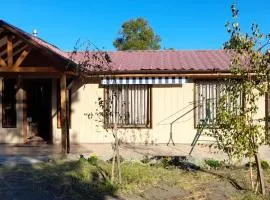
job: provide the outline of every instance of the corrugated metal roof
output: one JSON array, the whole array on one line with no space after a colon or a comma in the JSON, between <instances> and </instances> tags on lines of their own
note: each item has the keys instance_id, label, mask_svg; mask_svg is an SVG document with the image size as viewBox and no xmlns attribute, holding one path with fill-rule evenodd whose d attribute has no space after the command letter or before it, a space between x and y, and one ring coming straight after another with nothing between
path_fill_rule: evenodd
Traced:
<instances>
[{"instance_id":1,"label":"corrugated metal roof","mask_svg":"<svg viewBox=\"0 0 270 200\"><path fill-rule=\"evenodd\" d=\"M169 50L153 51L147 50L149 51L123 51L107 52L112 61L112 70L117 71L138 71L142 70L153 71L211 71L228 71L230 63L230 59L228 54L222 50ZM84 52L77 52L73 57L74 60L78 62L85 59L84 56Z\"/></svg>"}]
</instances>

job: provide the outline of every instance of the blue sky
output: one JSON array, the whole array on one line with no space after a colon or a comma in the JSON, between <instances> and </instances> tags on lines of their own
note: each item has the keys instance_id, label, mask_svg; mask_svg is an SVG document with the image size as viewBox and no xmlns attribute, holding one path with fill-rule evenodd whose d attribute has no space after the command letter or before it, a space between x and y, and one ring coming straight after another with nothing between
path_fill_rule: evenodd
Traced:
<instances>
[{"instance_id":1,"label":"blue sky","mask_svg":"<svg viewBox=\"0 0 270 200\"><path fill-rule=\"evenodd\" d=\"M231 19L230 6L233 0L132 0L105 0L101 1L81 0L14 0L10 1L0 1L1 9L0 18L31 33L33 29L37 29L40 37L64 50L72 50L78 38L88 39L99 47L108 50L114 50L112 43L116 37L122 23L129 19L137 17L143 17L147 19L154 30L162 39L162 48L188 49L220 49L222 43L229 38L224 26L225 22ZM240 23L243 30L248 31L251 23L254 22L258 23L263 32L270 33L270 0L237 0L240 11Z\"/></svg>"}]
</instances>

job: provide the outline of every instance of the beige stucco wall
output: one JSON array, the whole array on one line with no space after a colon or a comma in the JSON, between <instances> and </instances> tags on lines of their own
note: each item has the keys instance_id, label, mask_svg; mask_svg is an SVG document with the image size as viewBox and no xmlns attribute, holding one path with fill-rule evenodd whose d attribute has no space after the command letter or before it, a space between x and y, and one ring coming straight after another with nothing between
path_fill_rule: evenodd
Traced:
<instances>
[{"instance_id":1,"label":"beige stucco wall","mask_svg":"<svg viewBox=\"0 0 270 200\"><path fill-rule=\"evenodd\" d=\"M175 119L191 109L192 109L193 105L194 84L192 80L189 80L189 82L185 84L176 86L171 86L161 85L152 87L152 128L138 129L119 129L119 133L122 140L127 142L142 143L166 143L169 141L170 131L170 123ZM111 130L105 130L103 127L102 119L98 118L96 114L98 107L97 102L99 97L103 98L104 94L104 89L97 83L89 83L82 85L78 84L75 84L72 96L72 129L70 130L71 138L71 142L76 143L110 143L113 139ZM173 139L175 143L191 143L196 133L196 129L194 127L194 111L192 111L176 122L173 126ZM260 98L260 103L259 116L264 117L264 98ZM212 139L208 137L204 136L199 139L207 141ZM56 134L57 138L60 138L60 130L56 130ZM93 117L87 117L88 114Z\"/></svg>"},{"instance_id":2,"label":"beige stucco wall","mask_svg":"<svg viewBox=\"0 0 270 200\"><path fill-rule=\"evenodd\" d=\"M17 115L17 121L16 128L3 128L2 125L2 107L1 105L0 108L0 143L12 143L10 144L19 143L23 143L23 131L22 127L23 123L23 106L22 102L23 96L23 90L19 88L16 95L17 105L16 103ZM1 76L0 81L0 104L2 105L2 82L3 78Z\"/></svg>"}]
</instances>

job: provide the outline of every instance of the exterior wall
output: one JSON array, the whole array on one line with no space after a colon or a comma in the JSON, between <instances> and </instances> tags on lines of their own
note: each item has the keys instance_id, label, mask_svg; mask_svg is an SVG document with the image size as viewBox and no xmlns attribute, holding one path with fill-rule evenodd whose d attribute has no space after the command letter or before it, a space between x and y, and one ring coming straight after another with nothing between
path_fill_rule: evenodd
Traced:
<instances>
[{"instance_id":1,"label":"exterior wall","mask_svg":"<svg viewBox=\"0 0 270 200\"><path fill-rule=\"evenodd\" d=\"M170 123L193 107L192 103L194 100L194 81L190 81L182 86L171 86L161 85L152 87L152 127L143 129L135 128L131 128L119 129L119 135L123 141L133 143L166 143L169 141L170 133ZM111 134L111 130L104 130L102 119L99 119L96 114L97 113L98 105L97 101L99 97L103 98L104 94L104 90L97 81L96 83L88 83L84 85L80 85L80 83L76 83L73 89L72 96L72 108L71 127L70 134L72 143L110 143L113 139ZM196 129L194 127L194 111L192 111L173 124L173 139L175 143L191 143L196 133ZM260 105L259 116L264 118L264 98L260 98ZM199 139L208 141L212 139L208 137L204 136ZM60 130L56 130L56 135L59 139ZM89 118L88 115L93 117Z\"/></svg>"},{"instance_id":2,"label":"exterior wall","mask_svg":"<svg viewBox=\"0 0 270 200\"><path fill-rule=\"evenodd\" d=\"M160 143L168 143L170 136L170 123L183 114L193 108L192 103L194 100L194 84L191 80L184 85L172 86L161 85L152 87L152 111L151 115L152 127L141 129L137 128L119 129L119 135L123 141L133 143L151 143L155 144ZM71 143L110 143L113 139L111 134L111 130L105 130L103 126L103 119L97 117L98 101L97 103L99 97L104 98L104 88L100 87L99 80L85 84L81 84L78 80L72 87L71 125L70 134ZM19 89L17 93L17 128L2 128L2 123L0 123L0 143L23 143L23 106L22 102L23 96L23 90ZM194 127L194 111L192 111L176 122L173 126L173 139L175 143L191 143L196 133L196 129ZM53 143L57 144L61 143L61 129L57 128L57 94L56 79L52 79L52 125ZM261 98L258 118L263 118L265 113L265 103L264 98ZM0 106L0 122L2 122L2 106ZM0 94L2 94L2 78L0 81ZM202 140L209 140L212 138L201 137ZM0 104L2 100L0 97Z\"/></svg>"},{"instance_id":3,"label":"exterior wall","mask_svg":"<svg viewBox=\"0 0 270 200\"><path fill-rule=\"evenodd\" d=\"M20 88L17 93L16 95L17 105L16 103L17 115L17 121L16 128L2 128L2 99L1 97L0 100L0 143L12 143L10 144L19 143L23 143L23 90ZM2 82L3 78L1 76L0 81L0 96L2 97Z\"/></svg>"}]
</instances>

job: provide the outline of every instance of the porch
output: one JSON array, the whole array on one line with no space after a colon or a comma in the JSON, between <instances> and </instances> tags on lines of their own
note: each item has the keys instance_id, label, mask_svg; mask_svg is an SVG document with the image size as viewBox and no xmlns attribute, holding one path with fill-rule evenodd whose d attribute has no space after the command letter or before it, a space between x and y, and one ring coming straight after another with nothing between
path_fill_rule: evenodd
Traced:
<instances>
[{"instance_id":1,"label":"porch","mask_svg":"<svg viewBox=\"0 0 270 200\"><path fill-rule=\"evenodd\" d=\"M61 133L58 138L58 143L62 143L62 153L69 152L69 145L68 112L69 108L68 101L68 92L67 85L69 77L67 68L73 66L73 62L58 49L54 46L5 22L0 20L0 92L2 97L0 101L1 106L0 111L0 117L2 122L0 126L0 143L4 143L15 144L15 143L26 144L31 143L33 138L38 138L41 143L51 144L56 141L54 133L57 127ZM57 118L57 122L52 118Z\"/></svg>"}]
</instances>

